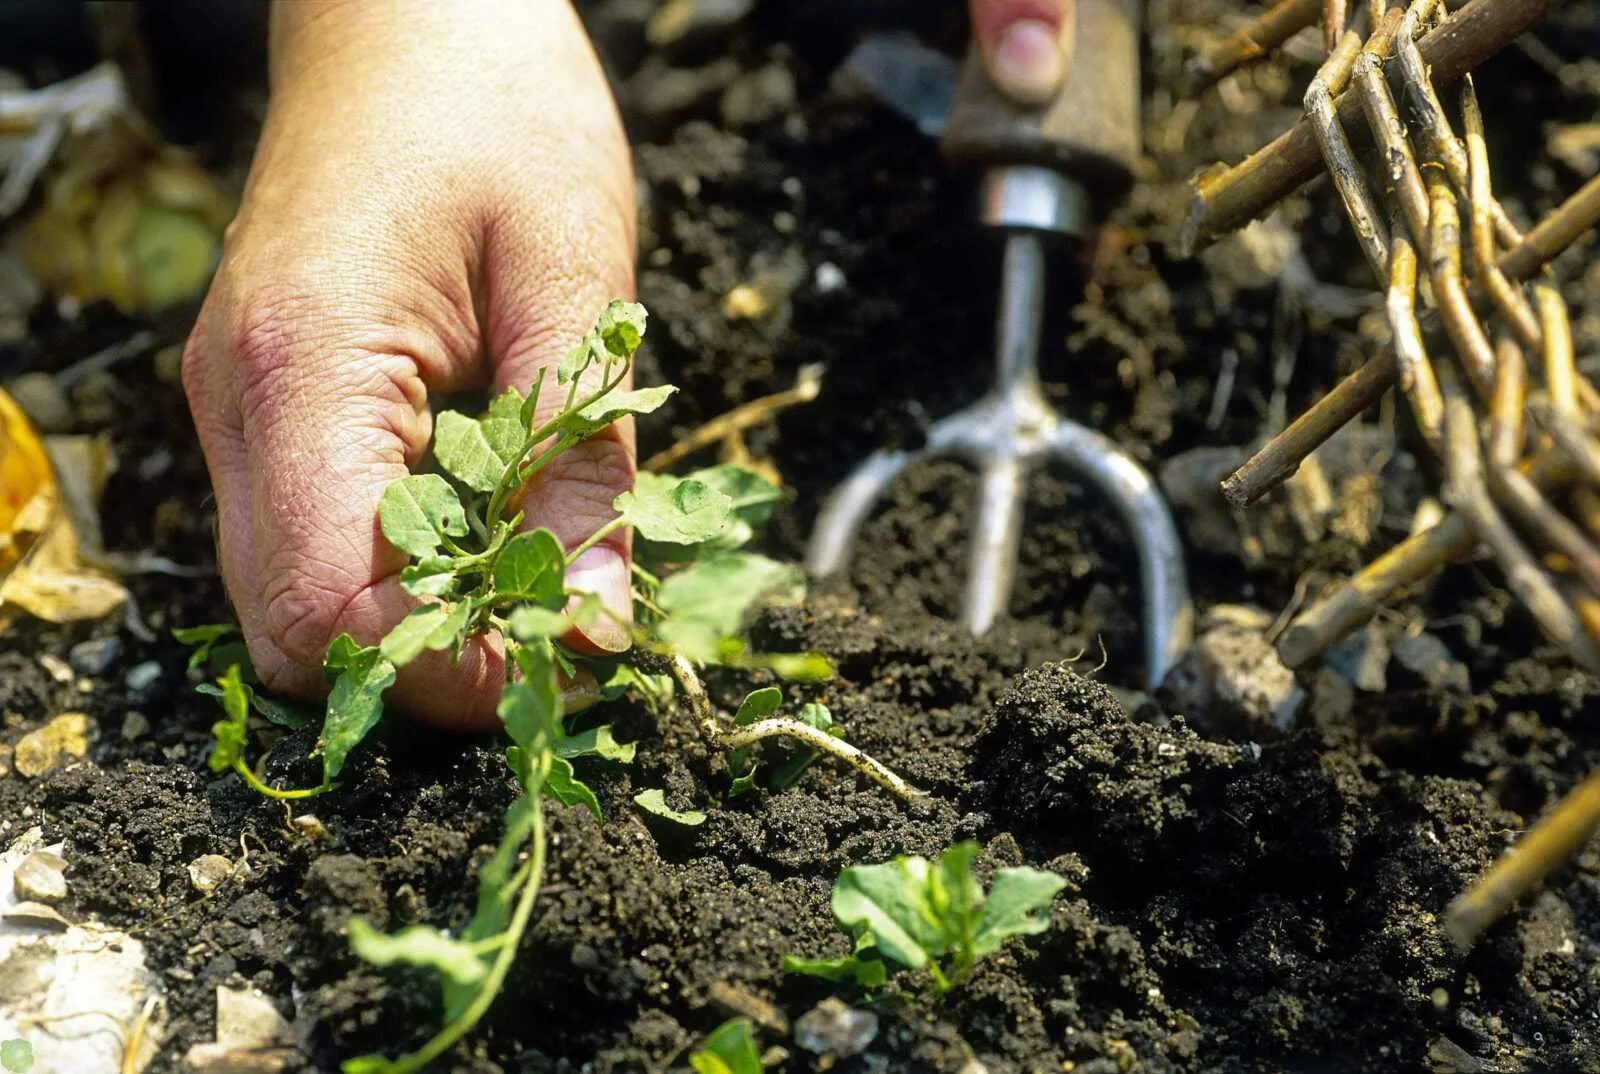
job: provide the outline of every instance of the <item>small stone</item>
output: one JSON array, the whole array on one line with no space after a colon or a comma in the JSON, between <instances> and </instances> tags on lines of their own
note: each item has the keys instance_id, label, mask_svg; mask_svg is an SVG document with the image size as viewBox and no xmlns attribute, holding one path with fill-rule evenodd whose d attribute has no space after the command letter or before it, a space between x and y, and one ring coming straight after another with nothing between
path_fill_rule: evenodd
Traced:
<instances>
[{"instance_id":1,"label":"small stone","mask_svg":"<svg viewBox=\"0 0 1600 1074\"><path fill-rule=\"evenodd\" d=\"M758 320L765 316L771 308L766 296L756 287L749 284L739 284L727 293L722 304L722 311L727 320Z\"/></svg>"},{"instance_id":2,"label":"small stone","mask_svg":"<svg viewBox=\"0 0 1600 1074\"><path fill-rule=\"evenodd\" d=\"M63 713L42 727L26 735L16 744L13 763L18 773L29 778L34 778L56 767L64 757L81 758L87 753L90 724L88 717L81 713Z\"/></svg>"},{"instance_id":3,"label":"small stone","mask_svg":"<svg viewBox=\"0 0 1600 1074\"><path fill-rule=\"evenodd\" d=\"M150 719L143 713L133 709L125 715L120 732L123 738L130 741L135 740L149 733L151 729Z\"/></svg>"},{"instance_id":4,"label":"small stone","mask_svg":"<svg viewBox=\"0 0 1600 1074\"><path fill-rule=\"evenodd\" d=\"M591 972L599 967L599 957L594 948L586 944L579 943L574 945L570 953L571 964L577 969L586 972Z\"/></svg>"},{"instance_id":5,"label":"small stone","mask_svg":"<svg viewBox=\"0 0 1600 1074\"><path fill-rule=\"evenodd\" d=\"M69 430L73 423L73 413L66 395L53 377L44 373L34 372L21 375L9 383L7 389L15 401L41 433L59 433Z\"/></svg>"},{"instance_id":6,"label":"small stone","mask_svg":"<svg viewBox=\"0 0 1600 1074\"><path fill-rule=\"evenodd\" d=\"M3 920L36 927L65 930L71 927L71 923L56 910L47 904L31 901L21 901L12 904L0 917Z\"/></svg>"},{"instance_id":7,"label":"small stone","mask_svg":"<svg viewBox=\"0 0 1600 1074\"><path fill-rule=\"evenodd\" d=\"M233 873L233 863L225 856L214 854L206 854L188 864L187 869L192 887L201 894L209 894L218 888Z\"/></svg>"},{"instance_id":8,"label":"small stone","mask_svg":"<svg viewBox=\"0 0 1600 1074\"><path fill-rule=\"evenodd\" d=\"M37 658L40 665L55 682L63 685L71 683L75 677L72 669L68 664L52 654L42 654Z\"/></svg>"},{"instance_id":9,"label":"small stone","mask_svg":"<svg viewBox=\"0 0 1600 1074\"><path fill-rule=\"evenodd\" d=\"M745 18L754 8L755 0L666 0L653 14L646 27L646 37L650 44L659 48L688 38L712 34L729 28Z\"/></svg>"},{"instance_id":10,"label":"small stone","mask_svg":"<svg viewBox=\"0 0 1600 1074\"><path fill-rule=\"evenodd\" d=\"M1273 617L1260 608L1236 605L1215 605L1208 611L1194 644L1165 682L1172 708L1221 733L1267 737L1289 732L1307 696L1266 638Z\"/></svg>"},{"instance_id":11,"label":"small stone","mask_svg":"<svg viewBox=\"0 0 1600 1074\"><path fill-rule=\"evenodd\" d=\"M1426 632L1411 636L1404 636L1393 642L1392 653L1396 662L1419 677L1431 688L1437 690L1451 690L1464 692L1470 689L1470 675L1466 666L1454 658L1445 644L1435 635Z\"/></svg>"},{"instance_id":12,"label":"small stone","mask_svg":"<svg viewBox=\"0 0 1600 1074\"><path fill-rule=\"evenodd\" d=\"M797 92L794 78L787 66L777 63L770 63L760 68L744 74L729 84L723 92L720 107L724 123L733 128L770 121L792 110L796 104Z\"/></svg>"},{"instance_id":13,"label":"small stone","mask_svg":"<svg viewBox=\"0 0 1600 1074\"><path fill-rule=\"evenodd\" d=\"M159 663L153 660L140 663L128 671L125 677L125 686L130 694L141 697L148 696L161 681L163 670Z\"/></svg>"},{"instance_id":14,"label":"small stone","mask_svg":"<svg viewBox=\"0 0 1600 1074\"><path fill-rule=\"evenodd\" d=\"M39 850L30 854L18 864L13 875L13 886L18 899L46 903L58 902L67 896L67 886L64 875L66 863L60 855L50 850Z\"/></svg>"},{"instance_id":15,"label":"small stone","mask_svg":"<svg viewBox=\"0 0 1600 1074\"><path fill-rule=\"evenodd\" d=\"M873 1012L851 1008L836 997L828 997L796 1021L794 1026L795 1040L799 1046L815 1054L843 1058L856 1055L865 1050L876 1037L879 1027L879 1017Z\"/></svg>"},{"instance_id":16,"label":"small stone","mask_svg":"<svg viewBox=\"0 0 1600 1074\"><path fill-rule=\"evenodd\" d=\"M217 987L216 1042L193 1045L185 1055L187 1069L205 1074L274 1074L287 1068L295 1056L293 1030L268 997L253 988L237 989Z\"/></svg>"},{"instance_id":17,"label":"small stone","mask_svg":"<svg viewBox=\"0 0 1600 1074\"><path fill-rule=\"evenodd\" d=\"M292 826L309 840L314 841L328 838L329 833L321 821L314 814L303 814L292 818Z\"/></svg>"},{"instance_id":18,"label":"small stone","mask_svg":"<svg viewBox=\"0 0 1600 1074\"><path fill-rule=\"evenodd\" d=\"M68 661L72 668L80 674L90 676L100 675L112 666L122 654L122 643L119 637L113 635L108 637L88 640L72 646L68 654Z\"/></svg>"},{"instance_id":19,"label":"small stone","mask_svg":"<svg viewBox=\"0 0 1600 1074\"><path fill-rule=\"evenodd\" d=\"M819 293L828 294L844 290L849 285L845 274L841 268L832 262L823 262L816 267L813 280L815 288Z\"/></svg>"}]
</instances>

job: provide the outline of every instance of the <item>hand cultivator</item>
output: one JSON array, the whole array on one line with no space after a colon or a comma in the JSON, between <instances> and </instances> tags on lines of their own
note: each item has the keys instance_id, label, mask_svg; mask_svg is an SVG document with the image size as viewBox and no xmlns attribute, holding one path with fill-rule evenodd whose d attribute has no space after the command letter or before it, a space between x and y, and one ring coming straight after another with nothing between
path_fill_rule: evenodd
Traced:
<instances>
[{"instance_id":1,"label":"hand cultivator","mask_svg":"<svg viewBox=\"0 0 1600 1074\"><path fill-rule=\"evenodd\" d=\"M1105 435L1058 415L1042 396L1037 363L1045 284L1045 236L1084 237L1092 218L1120 199L1131 182L1139 141L1138 18L1135 0L1080 0L1076 10L1076 55L1060 94L1040 110L1024 109L1005 101L994 91L975 56L969 57L941 143L951 161L987 167L980 198L980 220L1007 233L996 336L997 383L981 401L932 425L923 448L910 451L883 450L868 458L829 499L818 519L808 557L812 572L823 577L842 568L855 533L887 485L910 464L935 456L953 455L970 461L979 470L978 514L962 618L973 634L985 633L1004 610L1014 575L1026 476L1035 467L1054 459L1088 480L1111 501L1134 537L1141 568L1146 681L1155 687L1191 639L1192 617L1181 545L1168 507L1150 475Z\"/></svg>"},{"instance_id":2,"label":"hand cultivator","mask_svg":"<svg viewBox=\"0 0 1600 1074\"><path fill-rule=\"evenodd\" d=\"M1523 234L1492 193L1483 121L1470 70L1545 13L1544 0L1474 0L1452 14L1437 0L1387 7L1379 0L1363 13L1370 29L1365 36L1345 27L1341 3L1325 6L1329 54L1305 95L1306 119L1236 167L1213 167L1197 177L1183 242L1192 249L1258 215L1325 167L1386 299L1391 344L1275 437L1223 483L1223 494L1238 507L1249 504L1287 478L1316 447L1397 383L1428 451L1439 461L1450 515L1417 533L1296 615L1277 642L1285 664L1298 668L1372 617L1389 597L1481 547L1501 566L1509 587L1551 639L1592 672L1600 666L1600 395L1576 368L1567 306L1544 265L1600 220L1600 178L1594 179L1531 231ZM1592 783L1556 812L1482 885L1459 901L1446 924L1462 945L1595 830L1600 804ZM1317 19L1317 4L1288 0L1197 60L1190 71L1201 84ZM1437 87L1458 81L1456 129ZM1358 136L1374 149L1365 166L1354 144Z\"/></svg>"}]
</instances>

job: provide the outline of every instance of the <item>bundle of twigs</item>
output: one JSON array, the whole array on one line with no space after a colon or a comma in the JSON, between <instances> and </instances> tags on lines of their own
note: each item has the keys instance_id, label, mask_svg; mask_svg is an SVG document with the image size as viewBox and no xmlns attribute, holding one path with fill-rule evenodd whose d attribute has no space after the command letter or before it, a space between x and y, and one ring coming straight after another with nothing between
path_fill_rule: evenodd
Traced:
<instances>
[{"instance_id":1,"label":"bundle of twigs","mask_svg":"<svg viewBox=\"0 0 1600 1074\"><path fill-rule=\"evenodd\" d=\"M1407 7L1376 0L1356 17L1370 32L1346 29L1342 0L1286 0L1191 64L1191 83L1201 87L1323 17L1329 53L1304 96L1306 119L1237 166L1208 168L1193 180L1193 202L1181 241L1191 250L1259 215L1320 170L1330 175L1386 301L1390 344L1272 439L1221 485L1235 506L1248 505L1288 477L1313 450L1396 384L1442 472L1449 513L1310 603L1278 637L1279 654L1290 667L1300 667L1369 619L1396 593L1482 547L1502 567L1509 588L1546 632L1588 670L1600 670L1600 394L1576 369L1567 306L1544 265L1600 220L1600 176L1525 234L1494 197L1482 121L1470 70L1544 14L1548 0L1474 0L1451 14L1440 0L1412 0ZM1593 779L1452 909L1447 925L1463 945L1600 824L1600 797ZM1458 81L1459 137L1437 87Z\"/></svg>"}]
</instances>

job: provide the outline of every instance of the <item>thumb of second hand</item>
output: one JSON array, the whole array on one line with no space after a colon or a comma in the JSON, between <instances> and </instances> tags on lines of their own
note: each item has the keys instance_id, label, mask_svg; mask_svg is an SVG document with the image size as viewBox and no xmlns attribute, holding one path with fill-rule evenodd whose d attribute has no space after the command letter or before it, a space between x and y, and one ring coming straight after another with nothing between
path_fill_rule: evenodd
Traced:
<instances>
[{"instance_id":1,"label":"thumb of second hand","mask_svg":"<svg viewBox=\"0 0 1600 1074\"><path fill-rule=\"evenodd\" d=\"M1024 106L1044 104L1057 91L1066 73L1073 46L1073 0L970 0L973 32L985 68L999 91Z\"/></svg>"}]
</instances>

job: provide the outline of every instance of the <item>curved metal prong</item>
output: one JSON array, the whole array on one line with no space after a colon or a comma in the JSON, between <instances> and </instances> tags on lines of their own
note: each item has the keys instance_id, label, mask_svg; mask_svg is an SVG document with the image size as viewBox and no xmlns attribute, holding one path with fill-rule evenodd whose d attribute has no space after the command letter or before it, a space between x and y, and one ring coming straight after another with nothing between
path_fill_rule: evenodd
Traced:
<instances>
[{"instance_id":1,"label":"curved metal prong","mask_svg":"<svg viewBox=\"0 0 1600 1074\"><path fill-rule=\"evenodd\" d=\"M1169 507L1149 473L1106 436L1074 422L1063 420L1051 434L1051 452L1093 483L1115 505L1126 528L1132 532L1140 565L1147 688L1155 689L1192 641L1194 616L1180 539Z\"/></svg>"},{"instance_id":2,"label":"curved metal prong","mask_svg":"<svg viewBox=\"0 0 1600 1074\"><path fill-rule=\"evenodd\" d=\"M1014 455L1007 454L985 461L980 472L977 516L969 553L969 573L963 608L963 621L973 635L984 635L1006 608L1015 572L1019 539L1024 475L1020 460Z\"/></svg>"},{"instance_id":3,"label":"curved metal prong","mask_svg":"<svg viewBox=\"0 0 1600 1074\"><path fill-rule=\"evenodd\" d=\"M821 578L837 572L844 564L857 531L888 484L910 464L923 458L927 451L880 450L867 458L825 501L816 520L807 553L807 567L813 576Z\"/></svg>"}]
</instances>

